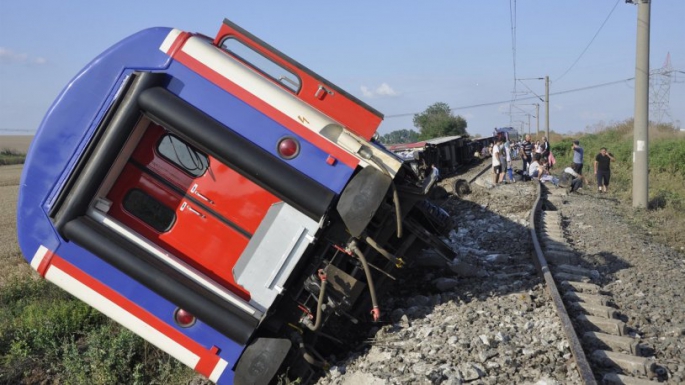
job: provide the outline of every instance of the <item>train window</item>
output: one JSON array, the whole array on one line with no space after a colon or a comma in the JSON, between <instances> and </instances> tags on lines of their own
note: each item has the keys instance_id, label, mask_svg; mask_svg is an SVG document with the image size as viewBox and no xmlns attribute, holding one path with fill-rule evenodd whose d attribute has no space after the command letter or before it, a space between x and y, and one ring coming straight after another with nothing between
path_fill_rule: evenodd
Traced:
<instances>
[{"instance_id":1,"label":"train window","mask_svg":"<svg viewBox=\"0 0 685 385\"><path fill-rule=\"evenodd\" d=\"M295 93L299 92L301 85L299 77L292 72L264 56L260 53L251 48L234 38L229 37L223 41L221 47L250 65L257 70L276 81Z\"/></svg>"},{"instance_id":2,"label":"train window","mask_svg":"<svg viewBox=\"0 0 685 385\"><path fill-rule=\"evenodd\" d=\"M165 232L169 230L175 221L176 217L175 212L158 201L153 197L138 189L131 189L124 198L123 204L124 209L133 215L159 232Z\"/></svg>"},{"instance_id":3,"label":"train window","mask_svg":"<svg viewBox=\"0 0 685 385\"><path fill-rule=\"evenodd\" d=\"M165 158L185 171L194 177L198 177L204 174L208 167L209 161L207 157L190 146L178 138L170 134L166 134L161 139L157 147L158 152Z\"/></svg>"}]
</instances>

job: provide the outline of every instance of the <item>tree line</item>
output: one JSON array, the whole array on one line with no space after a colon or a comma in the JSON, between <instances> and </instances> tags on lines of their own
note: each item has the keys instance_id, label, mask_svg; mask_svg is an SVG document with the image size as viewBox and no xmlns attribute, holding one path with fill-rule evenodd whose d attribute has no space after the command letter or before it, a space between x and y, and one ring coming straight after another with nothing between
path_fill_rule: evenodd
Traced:
<instances>
[{"instance_id":1,"label":"tree line","mask_svg":"<svg viewBox=\"0 0 685 385\"><path fill-rule=\"evenodd\" d=\"M410 130L405 129L397 130L381 136L380 141L384 144L395 144L410 143L440 137L461 135L462 136L468 136L466 119L458 115L454 115L448 104L441 102L437 102L427 108L424 112L414 115L413 120L413 124L419 131Z\"/></svg>"}]
</instances>

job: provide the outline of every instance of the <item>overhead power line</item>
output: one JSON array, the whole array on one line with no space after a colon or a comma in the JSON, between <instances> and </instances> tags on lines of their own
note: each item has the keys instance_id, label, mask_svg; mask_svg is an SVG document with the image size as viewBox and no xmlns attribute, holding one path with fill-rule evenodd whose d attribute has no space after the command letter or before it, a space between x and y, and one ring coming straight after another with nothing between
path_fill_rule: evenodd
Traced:
<instances>
[{"instance_id":1,"label":"overhead power line","mask_svg":"<svg viewBox=\"0 0 685 385\"><path fill-rule=\"evenodd\" d=\"M617 6L620 1L621 0L617 0L614 6L605 19L595 34L585 48L578 57L568 69L560 76L553 81L557 82L562 78L575 66L585 53L594 41L609 19L613 13Z\"/></svg>"},{"instance_id":2,"label":"overhead power line","mask_svg":"<svg viewBox=\"0 0 685 385\"><path fill-rule=\"evenodd\" d=\"M583 87L550 93L550 96L559 95L588 90L627 82L636 79L633 77L609 82ZM502 100L504 101L489 102L471 105L450 108L451 111L467 109L490 106L509 103L512 101L510 100ZM401 114L386 115L385 118L396 118L416 115L418 113L399 113ZM528 96L530 97L519 98L520 101L527 100L538 99L538 96Z\"/></svg>"},{"instance_id":3,"label":"overhead power line","mask_svg":"<svg viewBox=\"0 0 685 385\"><path fill-rule=\"evenodd\" d=\"M510 14L511 36L512 53L513 73L513 83L512 96L510 102L509 112L511 117L512 112L511 106L515 101L517 97L517 81L516 52L516 33L517 17L516 13L517 9L516 0L510 0Z\"/></svg>"}]
</instances>

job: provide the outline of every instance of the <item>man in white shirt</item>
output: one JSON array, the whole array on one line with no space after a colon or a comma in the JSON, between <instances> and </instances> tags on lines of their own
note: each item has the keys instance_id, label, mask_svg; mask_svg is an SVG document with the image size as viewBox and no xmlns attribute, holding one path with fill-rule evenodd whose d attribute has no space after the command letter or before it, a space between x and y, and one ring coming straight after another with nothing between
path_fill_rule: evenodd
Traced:
<instances>
[{"instance_id":1,"label":"man in white shirt","mask_svg":"<svg viewBox=\"0 0 685 385\"><path fill-rule=\"evenodd\" d=\"M502 181L508 177L508 183L514 183L515 181L513 177L512 153L513 152L511 143L508 141L503 144L505 155L506 161L506 166L502 165Z\"/></svg>"},{"instance_id":2,"label":"man in white shirt","mask_svg":"<svg viewBox=\"0 0 685 385\"><path fill-rule=\"evenodd\" d=\"M534 152L533 157L533 161L529 166L528 171L528 175L529 175L531 179L540 179L541 170L539 162L540 158L540 154Z\"/></svg>"},{"instance_id":3,"label":"man in white shirt","mask_svg":"<svg viewBox=\"0 0 685 385\"><path fill-rule=\"evenodd\" d=\"M569 192L573 192L577 191L582 188L585 177L574 170L573 165L565 168L560 179L560 186L565 187L569 187Z\"/></svg>"},{"instance_id":4,"label":"man in white shirt","mask_svg":"<svg viewBox=\"0 0 685 385\"><path fill-rule=\"evenodd\" d=\"M498 138L493 146L492 151L493 178L493 186L498 184L500 174L502 171L501 167L502 167L500 160L500 156L502 140Z\"/></svg>"},{"instance_id":5,"label":"man in white shirt","mask_svg":"<svg viewBox=\"0 0 685 385\"><path fill-rule=\"evenodd\" d=\"M429 174L425 177L423 185L424 194L428 194L428 193L438 180L439 178L439 170L435 164L433 163L431 166L430 170L428 170Z\"/></svg>"}]
</instances>

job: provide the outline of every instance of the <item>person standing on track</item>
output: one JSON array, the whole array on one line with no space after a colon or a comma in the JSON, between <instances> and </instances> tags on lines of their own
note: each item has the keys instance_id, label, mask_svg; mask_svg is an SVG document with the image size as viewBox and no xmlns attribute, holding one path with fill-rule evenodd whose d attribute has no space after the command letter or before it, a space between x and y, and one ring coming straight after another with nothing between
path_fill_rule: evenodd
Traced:
<instances>
[{"instance_id":1,"label":"person standing on track","mask_svg":"<svg viewBox=\"0 0 685 385\"><path fill-rule=\"evenodd\" d=\"M572 145L573 155L573 169L577 174L582 174L583 164L584 153L584 149L579 145L579 140L574 140Z\"/></svg>"},{"instance_id":2,"label":"person standing on track","mask_svg":"<svg viewBox=\"0 0 685 385\"><path fill-rule=\"evenodd\" d=\"M531 139L530 134L526 134L525 139L521 144L521 152L522 166L522 170L527 171L532 161L533 145Z\"/></svg>"},{"instance_id":3,"label":"person standing on track","mask_svg":"<svg viewBox=\"0 0 685 385\"><path fill-rule=\"evenodd\" d=\"M607 151L608 148L602 147L599 154L596 157L594 163L594 172L596 176L597 180L598 188L598 192L602 193L606 193L609 185L611 173L610 170L610 162L615 161L615 159L612 154Z\"/></svg>"}]
</instances>

